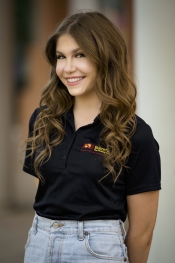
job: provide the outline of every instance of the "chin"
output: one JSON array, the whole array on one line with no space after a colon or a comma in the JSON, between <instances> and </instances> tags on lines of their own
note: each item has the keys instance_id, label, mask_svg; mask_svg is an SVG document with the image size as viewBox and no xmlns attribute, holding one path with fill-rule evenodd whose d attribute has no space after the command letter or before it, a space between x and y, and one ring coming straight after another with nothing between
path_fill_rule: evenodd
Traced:
<instances>
[{"instance_id":1,"label":"chin","mask_svg":"<svg viewBox=\"0 0 175 263\"><path fill-rule=\"evenodd\" d=\"M69 94L72 96L74 96L74 97L83 95L83 93L82 92L70 90L68 89Z\"/></svg>"}]
</instances>

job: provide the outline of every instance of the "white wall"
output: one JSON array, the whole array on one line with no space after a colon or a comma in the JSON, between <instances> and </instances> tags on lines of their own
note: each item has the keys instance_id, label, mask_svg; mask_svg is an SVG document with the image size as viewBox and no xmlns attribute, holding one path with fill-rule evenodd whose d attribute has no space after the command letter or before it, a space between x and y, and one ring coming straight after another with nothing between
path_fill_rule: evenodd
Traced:
<instances>
[{"instance_id":1,"label":"white wall","mask_svg":"<svg viewBox=\"0 0 175 263\"><path fill-rule=\"evenodd\" d=\"M134 0L134 50L135 70L136 80L138 88L138 114L152 127L155 138L159 141L162 164L162 186L158 216L154 237L149 259L148 263L171 263L175 262L175 232L174 228L175 220L175 0Z\"/></svg>"}]
</instances>

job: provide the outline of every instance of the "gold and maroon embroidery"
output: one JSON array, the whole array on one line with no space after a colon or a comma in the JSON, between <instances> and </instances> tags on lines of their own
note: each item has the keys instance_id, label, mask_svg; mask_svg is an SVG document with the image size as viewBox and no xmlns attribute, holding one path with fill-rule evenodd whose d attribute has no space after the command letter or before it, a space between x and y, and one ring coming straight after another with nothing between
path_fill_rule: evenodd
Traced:
<instances>
[{"instance_id":1,"label":"gold and maroon embroidery","mask_svg":"<svg viewBox=\"0 0 175 263\"><path fill-rule=\"evenodd\" d=\"M96 154L103 154L108 155L109 153L107 149L99 146L98 145L90 144L92 143L87 143L83 145L81 149L81 151L86 151Z\"/></svg>"}]
</instances>

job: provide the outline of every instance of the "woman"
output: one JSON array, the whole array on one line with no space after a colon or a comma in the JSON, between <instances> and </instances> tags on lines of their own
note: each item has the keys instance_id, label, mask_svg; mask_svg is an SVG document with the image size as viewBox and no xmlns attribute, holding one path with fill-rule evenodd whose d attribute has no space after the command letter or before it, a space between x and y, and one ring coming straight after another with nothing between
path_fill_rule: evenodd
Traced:
<instances>
[{"instance_id":1,"label":"woman","mask_svg":"<svg viewBox=\"0 0 175 263\"><path fill-rule=\"evenodd\" d=\"M39 183L34 206L36 213L26 246L25 263L60 262L64 263L95 262L118 262L145 263L147 260L156 219L158 200L158 193L160 189L160 159L158 151L158 145L153 136L150 128L142 119L135 115L136 105L136 88L128 73L128 58L126 46L121 35L115 26L103 15L97 12L87 12L72 15L64 20L47 42L45 52L47 59L51 66L51 77L42 94L39 108L34 111L29 122L29 138L25 141L27 146L24 171L38 178ZM123 225L127 215L129 220L129 229L125 240L125 231Z\"/></svg>"}]
</instances>

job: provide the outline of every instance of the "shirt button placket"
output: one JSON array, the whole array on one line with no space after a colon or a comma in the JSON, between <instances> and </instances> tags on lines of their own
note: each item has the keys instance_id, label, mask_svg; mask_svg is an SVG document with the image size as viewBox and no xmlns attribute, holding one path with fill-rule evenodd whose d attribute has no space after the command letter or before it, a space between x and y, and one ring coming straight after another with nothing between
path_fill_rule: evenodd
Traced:
<instances>
[{"instance_id":1,"label":"shirt button placket","mask_svg":"<svg viewBox=\"0 0 175 263\"><path fill-rule=\"evenodd\" d=\"M66 155L63 155L62 157L62 161L63 169L65 169L66 165Z\"/></svg>"}]
</instances>

